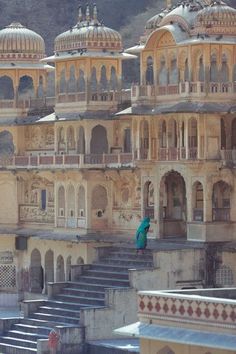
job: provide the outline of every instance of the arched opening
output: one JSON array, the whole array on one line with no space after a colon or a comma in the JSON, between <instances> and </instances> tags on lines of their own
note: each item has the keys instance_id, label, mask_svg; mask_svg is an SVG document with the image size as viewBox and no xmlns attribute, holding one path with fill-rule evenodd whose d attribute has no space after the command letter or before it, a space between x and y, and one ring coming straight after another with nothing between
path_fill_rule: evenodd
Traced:
<instances>
[{"instance_id":1,"label":"arched opening","mask_svg":"<svg viewBox=\"0 0 236 354\"><path fill-rule=\"evenodd\" d=\"M212 202L212 215L213 221L230 221L231 202L230 199L231 189L229 185L225 182L224 181L220 181L216 183L215 183L213 187Z\"/></svg>"},{"instance_id":2,"label":"arched opening","mask_svg":"<svg viewBox=\"0 0 236 354\"><path fill-rule=\"evenodd\" d=\"M18 90L18 97L21 99L28 99L31 97L35 97L34 87L33 80L30 76L24 75L26 76L21 77L20 80Z\"/></svg>"},{"instance_id":3,"label":"arched opening","mask_svg":"<svg viewBox=\"0 0 236 354\"><path fill-rule=\"evenodd\" d=\"M77 261L76 262L77 265L83 265L84 263L84 259L82 257L78 257Z\"/></svg>"},{"instance_id":4,"label":"arched opening","mask_svg":"<svg viewBox=\"0 0 236 354\"><path fill-rule=\"evenodd\" d=\"M184 75L184 81L190 81L189 67L188 63L188 59L185 60Z\"/></svg>"},{"instance_id":5,"label":"arched opening","mask_svg":"<svg viewBox=\"0 0 236 354\"><path fill-rule=\"evenodd\" d=\"M63 69L60 74L59 89L59 93L66 93L66 80L65 73L65 69Z\"/></svg>"},{"instance_id":6,"label":"arched opening","mask_svg":"<svg viewBox=\"0 0 236 354\"><path fill-rule=\"evenodd\" d=\"M44 86L43 84L44 80L42 76L40 76L39 79L38 94L38 96L39 98L43 98L45 96L44 91Z\"/></svg>"},{"instance_id":7,"label":"arched opening","mask_svg":"<svg viewBox=\"0 0 236 354\"><path fill-rule=\"evenodd\" d=\"M71 281L71 268L72 262L71 258L72 260L71 256L68 256L66 262L66 281Z\"/></svg>"},{"instance_id":8,"label":"arched opening","mask_svg":"<svg viewBox=\"0 0 236 354\"><path fill-rule=\"evenodd\" d=\"M147 59L146 64L146 85L153 85L154 83L154 76L153 63L153 59L150 55Z\"/></svg>"},{"instance_id":9,"label":"arched opening","mask_svg":"<svg viewBox=\"0 0 236 354\"><path fill-rule=\"evenodd\" d=\"M201 56L199 60L199 66L198 77L198 81L203 82L205 81L205 70L203 61L203 57Z\"/></svg>"},{"instance_id":10,"label":"arched opening","mask_svg":"<svg viewBox=\"0 0 236 354\"><path fill-rule=\"evenodd\" d=\"M132 149L131 138L131 130L130 128L126 128L124 131L124 153L130 153Z\"/></svg>"},{"instance_id":11,"label":"arched opening","mask_svg":"<svg viewBox=\"0 0 236 354\"><path fill-rule=\"evenodd\" d=\"M1 77L0 78L0 100L6 100L4 99L13 100L14 98L14 91L13 82L11 78L7 76L3 76Z\"/></svg>"},{"instance_id":12,"label":"arched opening","mask_svg":"<svg viewBox=\"0 0 236 354\"><path fill-rule=\"evenodd\" d=\"M147 121L146 120L142 122L141 121L140 127L141 131L140 132L140 158L142 159L146 159L148 158L149 148L149 125Z\"/></svg>"},{"instance_id":13,"label":"arched opening","mask_svg":"<svg viewBox=\"0 0 236 354\"><path fill-rule=\"evenodd\" d=\"M56 280L57 282L61 282L65 281L65 274L64 263L64 259L60 254L57 258L56 271Z\"/></svg>"},{"instance_id":14,"label":"arched opening","mask_svg":"<svg viewBox=\"0 0 236 354\"><path fill-rule=\"evenodd\" d=\"M108 153L108 144L107 133L106 128L100 125L96 125L92 130L92 133L90 145L90 150L91 154L99 154Z\"/></svg>"},{"instance_id":15,"label":"arched opening","mask_svg":"<svg viewBox=\"0 0 236 354\"><path fill-rule=\"evenodd\" d=\"M100 84L101 89L105 91L107 90L108 86L107 76L106 67L103 65L101 69L101 73Z\"/></svg>"},{"instance_id":16,"label":"arched opening","mask_svg":"<svg viewBox=\"0 0 236 354\"><path fill-rule=\"evenodd\" d=\"M166 148L167 146L167 129L166 122L164 119L162 122L162 119L159 123L159 132L158 137L159 135L159 140L160 148Z\"/></svg>"},{"instance_id":17,"label":"arched opening","mask_svg":"<svg viewBox=\"0 0 236 354\"><path fill-rule=\"evenodd\" d=\"M75 152L75 136L74 129L73 127L69 127L67 133L67 148L68 152Z\"/></svg>"},{"instance_id":18,"label":"arched opening","mask_svg":"<svg viewBox=\"0 0 236 354\"><path fill-rule=\"evenodd\" d=\"M195 221L202 222L203 220L204 201L203 188L202 184L198 181L194 183L192 191L193 212L193 220Z\"/></svg>"},{"instance_id":19,"label":"arched opening","mask_svg":"<svg viewBox=\"0 0 236 354\"><path fill-rule=\"evenodd\" d=\"M217 62L217 58L216 54L212 54L211 56L210 71L210 82L218 82L218 73Z\"/></svg>"},{"instance_id":20,"label":"arched opening","mask_svg":"<svg viewBox=\"0 0 236 354\"><path fill-rule=\"evenodd\" d=\"M110 89L115 91L116 89L117 91L118 86L118 82L116 70L112 65L111 70L110 85Z\"/></svg>"},{"instance_id":21,"label":"arched opening","mask_svg":"<svg viewBox=\"0 0 236 354\"><path fill-rule=\"evenodd\" d=\"M160 188L160 228L161 236L166 237L182 236L186 236L186 224L187 214L186 193L186 189L185 182L182 176L178 172L172 171L164 176L161 181Z\"/></svg>"},{"instance_id":22,"label":"arched opening","mask_svg":"<svg viewBox=\"0 0 236 354\"><path fill-rule=\"evenodd\" d=\"M177 59L175 58L174 57L171 61L169 77L169 83L175 85L179 84L178 83L179 77L177 63Z\"/></svg>"},{"instance_id":23,"label":"arched opening","mask_svg":"<svg viewBox=\"0 0 236 354\"><path fill-rule=\"evenodd\" d=\"M222 83L226 83L229 82L229 69L227 61L227 57L224 53L222 56L222 60L220 74L220 80ZM225 88L226 90L226 87Z\"/></svg>"},{"instance_id":24,"label":"arched opening","mask_svg":"<svg viewBox=\"0 0 236 354\"><path fill-rule=\"evenodd\" d=\"M42 292L44 285L44 275L43 268L41 264L41 255L38 249L34 249L31 254L30 265L30 291L34 293L42 293Z\"/></svg>"},{"instance_id":25,"label":"arched opening","mask_svg":"<svg viewBox=\"0 0 236 354\"><path fill-rule=\"evenodd\" d=\"M166 67L166 62L164 57L162 57L161 60L159 74L159 85L162 86L167 86L168 82L168 71Z\"/></svg>"},{"instance_id":26,"label":"arched opening","mask_svg":"<svg viewBox=\"0 0 236 354\"><path fill-rule=\"evenodd\" d=\"M85 92L85 86L86 88L84 71L80 69L79 71L78 86L78 92Z\"/></svg>"},{"instance_id":27,"label":"arched opening","mask_svg":"<svg viewBox=\"0 0 236 354\"><path fill-rule=\"evenodd\" d=\"M174 354L176 353L172 350L171 349L169 346L165 346L165 347L158 351L157 354Z\"/></svg>"},{"instance_id":28,"label":"arched opening","mask_svg":"<svg viewBox=\"0 0 236 354\"><path fill-rule=\"evenodd\" d=\"M77 81L75 75L75 68L73 64L70 68L70 74L68 82L68 93L73 93L77 92Z\"/></svg>"},{"instance_id":29,"label":"arched opening","mask_svg":"<svg viewBox=\"0 0 236 354\"><path fill-rule=\"evenodd\" d=\"M168 147L171 148L177 148L177 128L176 121L174 119L170 119L168 123Z\"/></svg>"},{"instance_id":30,"label":"arched opening","mask_svg":"<svg viewBox=\"0 0 236 354\"><path fill-rule=\"evenodd\" d=\"M0 133L0 157L7 156L5 157L10 156L14 154L14 150L15 150L13 142L13 137L11 133L7 131L3 131L1 132Z\"/></svg>"},{"instance_id":31,"label":"arched opening","mask_svg":"<svg viewBox=\"0 0 236 354\"><path fill-rule=\"evenodd\" d=\"M60 186L58 192L58 227L64 227L65 225L65 190L63 186Z\"/></svg>"},{"instance_id":32,"label":"arched opening","mask_svg":"<svg viewBox=\"0 0 236 354\"><path fill-rule=\"evenodd\" d=\"M226 135L225 122L223 118L221 118L221 149L226 149ZM236 129L235 132L236 134ZM236 149L236 144L235 146ZM235 142L236 143L236 139Z\"/></svg>"},{"instance_id":33,"label":"arched opening","mask_svg":"<svg viewBox=\"0 0 236 354\"><path fill-rule=\"evenodd\" d=\"M58 131L58 151L60 152L64 152L66 148L65 133L65 131L63 127L60 127Z\"/></svg>"},{"instance_id":34,"label":"arched opening","mask_svg":"<svg viewBox=\"0 0 236 354\"><path fill-rule=\"evenodd\" d=\"M85 154L85 137L84 128L82 127L79 128L78 143L78 153L81 154Z\"/></svg>"},{"instance_id":35,"label":"arched opening","mask_svg":"<svg viewBox=\"0 0 236 354\"><path fill-rule=\"evenodd\" d=\"M54 254L52 250L48 250L45 255L45 290L47 294L47 286L48 282L54 282Z\"/></svg>"},{"instance_id":36,"label":"arched opening","mask_svg":"<svg viewBox=\"0 0 236 354\"><path fill-rule=\"evenodd\" d=\"M71 228L75 228L77 227L76 223L75 206L75 190L73 185L69 185L67 195L67 204L68 208L67 213L67 226Z\"/></svg>"},{"instance_id":37,"label":"arched opening","mask_svg":"<svg viewBox=\"0 0 236 354\"><path fill-rule=\"evenodd\" d=\"M92 222L92 228L95 229L103 229L107 228L107 219L106 215L108 206L108 199L107 192L106 188L100 185L96 185L93 189L92 191L91 202L93 219Z\"/></svg>"},{"instance_id":38,"label":"arched opening","mask_svg":"<svg viewBox=\"0 0 236 354\"><path fill-rule=\"evenodd\" d=\"M86 212L85 195L85 190L83 186L80 186L78 192L78 218L82 220L84 220L86 216ZM82 226L86 226L83 224L79 225Z\"/></svg>"},{"instance_id":39,"label":"arched opening","mask_svg":"<svg viewBox=\"0 0 236 354\"><path fill-rule=\"evenodd\" d=\"M152 182L151 181L147 181L144 186L144 195L143 199L144 205L144 215L145 217L149 217L150 219L154 219L154 186Z\"/></svg>"},{"instance_id":40,"label":"arched opening","mask_svg":"<svg viewBox=\"0 0 236 354\"><path fill-rule=\"evenodd\" d=\"M93 67L92 69L90 83L91 81L91 91L93 92L97 92L97 75L96 68Z\"/></svg>"},{"instance_id":41,"label":"arched opening","mask_svg":"<svg viewBox=\"0 0 236 354\"><path fill-rule=\"evenodd\" d=\"M231 139L231 143L232 149L236 149L236 118L234 118L232 122L231 135L232 133Z\"/></svg>"},{"instance_id":42,"label":"arched opening","mask_svg":"<svg viewBox=\"0 0 236 354\"><path fill-rule=\"evenodd\" d=\"M197 121L195 118L191 118L188 122L188 138L189 154L189 158L191 159L195 159L197 158L198 142L198 130Z\"/></svg>"}]
</instances>

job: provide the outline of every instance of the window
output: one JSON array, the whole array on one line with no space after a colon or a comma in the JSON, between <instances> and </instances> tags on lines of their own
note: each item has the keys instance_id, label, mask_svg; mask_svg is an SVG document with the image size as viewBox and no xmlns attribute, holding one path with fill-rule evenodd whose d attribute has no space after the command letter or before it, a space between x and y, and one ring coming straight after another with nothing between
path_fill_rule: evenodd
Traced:
<instances>
[{"instance_id":1,"label":"window","mask_svg":"<svg viewBox=\"0 0 236 354\"><path fill-rule=\"evenodd\" d=\"M42 210L46 210L46 201L47 199L46 190L41 190L41 208Z\"/></svg>"}]
</instances>

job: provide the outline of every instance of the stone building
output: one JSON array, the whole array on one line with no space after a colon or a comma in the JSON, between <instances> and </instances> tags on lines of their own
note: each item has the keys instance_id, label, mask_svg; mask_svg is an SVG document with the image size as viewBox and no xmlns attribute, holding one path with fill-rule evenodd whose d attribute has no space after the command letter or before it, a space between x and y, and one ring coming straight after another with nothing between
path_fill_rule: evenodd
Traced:
<instances>
[{"instance_id":1,"label":"stone building","mask_svg":"<svg viewBox=\"0 0 236 354\"><path fill-rule=\"evenodd\" d=\"M99 22L96 5L86 7L85 14L80 7L77 24L55 38L55 54L46 58L43 38L15 22L0 32L0 201L0 291L0 301L14 304L20 298L30 298L47 293L47 283L71 281L73 267L91 263L97 259L98 250L119 240L132 240L136 228L142 217L149 216L151 220L150 237L162 242L183 240L186 253L173 246L155 258L163 260L162 264L155 263L153 273L143 272L133 275L136 290L145 287L171 287L193 285L233 286L236 270L234 259L236 231L235 192L236 98L236 10L219 1L201 0L187 0L176 6L169 4L165 10L148 21L139 45L124 51L120 34ZM122 88L122 60L136 59L140 55L140 84L134 84L129 91ZM55 78L55 97L51 97L52 74ZM218 247L218 242L231 242L226 246ZM197 246L187 241L198 241ZM111 327L108 321L104 325Z\"/></svg>"}]
</instances>

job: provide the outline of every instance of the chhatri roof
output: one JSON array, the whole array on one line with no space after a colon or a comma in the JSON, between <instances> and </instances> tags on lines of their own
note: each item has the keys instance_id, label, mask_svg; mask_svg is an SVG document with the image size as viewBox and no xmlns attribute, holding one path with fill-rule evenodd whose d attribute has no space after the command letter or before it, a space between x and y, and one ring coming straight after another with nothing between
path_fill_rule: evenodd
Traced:
<instances>
[{"instance_id":1,"label":"chhatri roof","mask_svg":"<svg viewBox=\"0 0 236 354\"><path fill-rule=\"evenodd\" d=\"M25 27L21 24L17 22L13 22L8 26L0 31L0 60L37 60L42 59L45 55L45 44L43 39L40 35L33 31Z\"/></svg>"},{"instance_id":2,"label":"chhatri roof","mask_svg":"<svg viewBox=\"0 0 236 354\"><path fill-rule=\"evenodd\" d=\"M116 31L110 28L104 26L102 22L98 20L98 14L96 5L94 3L93 7L93 11L92 16L89 5L87 5L85 14L84 15L80 6L79 11L78 21L76 25L69 30L63 33L56 37L55 42L55 53L78 50L107 51L120 52L122 49L122 42L121 35Z\"/></svg>"}]
</instances>

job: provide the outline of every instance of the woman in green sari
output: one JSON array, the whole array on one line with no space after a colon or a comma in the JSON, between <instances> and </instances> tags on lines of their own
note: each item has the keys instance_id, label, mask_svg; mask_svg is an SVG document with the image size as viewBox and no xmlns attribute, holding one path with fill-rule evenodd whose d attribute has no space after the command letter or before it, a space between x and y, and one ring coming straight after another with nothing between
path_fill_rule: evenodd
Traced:
<instances>
[{"instance_id":1,"label":"woman in green sari","mask_svg":"<svg viewBox=\"0 0 236 354\"><path fill-rule=\"evenodd\" d=\"M150 226L150 219L149 217L145 217L141 223L139 227L136 232L136 246L137 254L143 254L145 249L147 245L147 234L149 230Z\"/></svg>"}]
</instances>

